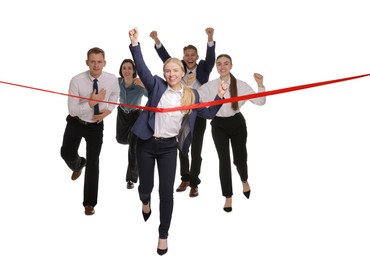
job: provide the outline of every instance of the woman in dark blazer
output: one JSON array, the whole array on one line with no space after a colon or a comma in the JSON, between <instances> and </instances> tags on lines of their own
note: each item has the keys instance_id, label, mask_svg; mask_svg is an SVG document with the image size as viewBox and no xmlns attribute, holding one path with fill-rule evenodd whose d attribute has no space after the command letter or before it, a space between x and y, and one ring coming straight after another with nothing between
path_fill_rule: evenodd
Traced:
<instances>
[{"instance_id":1,"label":"woman in dark blazer","mask_svg":"<svg viewBox=\"0 0 370 260\"><path fill-rule=\"evenodd\" d=\"M192 105L199 102L199 95L197 91L185 85L182 80L185 70L180 60L176 58L171 58L166 61L163 66L164 79L158 76L153 76L144 61L138 39L138 29L135 28L129 31L129 37L131 41L130 49L139 76L148 91L148 101L144 110L134 125L131 131L138 137L137 144L137 155L140 183L138 188L140 200L142 201L142 213L145 221L147 221L151 213L151 195L154 185L154 181L155 163L157 163L159 179L159 196L160 200L159 205L160 214L159 237L157 253L161 255L165 254L168 248L167 243L168 232L170 227L173 208L173 188L176 171L177 155L177 148L186 155L188 153L191 142L195 120L197 116L201 116L207 119L212 119L218 111L221 105L168 112L159 111L155 112L157 108L164 109ZM215 97L215 100L222 99L227 89L223 83L220 84L218 93Z\"/></svg>"}]
</instances>

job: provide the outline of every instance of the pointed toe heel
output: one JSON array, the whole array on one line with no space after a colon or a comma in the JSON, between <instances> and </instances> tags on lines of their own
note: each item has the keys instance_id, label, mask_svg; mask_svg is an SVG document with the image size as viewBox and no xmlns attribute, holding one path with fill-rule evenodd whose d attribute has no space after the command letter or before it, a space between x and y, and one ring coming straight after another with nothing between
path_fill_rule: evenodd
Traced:
<instances>
[{"instance_id":1,"label":"pointed toe heel","mask_svg":"<svg viewBox=\"0 0 370 260\"><path fill-rule=\"evenodd\" d=\"M151 210L147 213L146 214L143 210L142 214L145 222L148 220L151 215Z\"/></svg>"},{"instance_id":2,"label":"pointed toe heel","mask_svg":"<svg viewBox=\"0 0 370 260\"><path fill-rule=\"evenodd\" d=\"M250 192L250 190L246 192L243 192L244 196L248 199L249 199L250 195L251 190Z\"/></svg>"},{"instance_id":3,"label":"pointed toe heel","mask_svg":"<svg viewBox=\"0 0 370 260\"><path fill-rule=\"evenodd\" d=\"M167 253L168 249L167 240L166 241L166 247L165 249L161 249L159 248L160 240L164 240L163 239L159 239L158 244L157 251L158 255L163 255Z\"/></svg>"},{"instance_id":4,"label":"pointed toe heel","mask_svg":"<svg viewBox=\"0 0 370 260\"><path fill-rule=\"evenodd\" d=\"M145 222L148 220L151 215L152 211L151 212L151 208L150 208L148 213L147 213L143 211L142 212L143 217ZM142 205L147 205L149 202L145 204Z\"/></svg>"}]
</instances>

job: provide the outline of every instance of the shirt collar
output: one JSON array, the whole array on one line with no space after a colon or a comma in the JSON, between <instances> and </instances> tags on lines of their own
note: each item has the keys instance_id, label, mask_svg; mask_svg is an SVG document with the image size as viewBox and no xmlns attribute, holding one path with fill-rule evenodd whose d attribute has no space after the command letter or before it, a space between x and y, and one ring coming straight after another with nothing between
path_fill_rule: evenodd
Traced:
<instances>
[{"instance_id":1,"label":"shirt collar","mask_svg":"<svg viewBox=\"0 0 370 260\"><path fill-rule=\"evenodd\" d=\"M190 72L195 73L197 68L197 65L191 70L187 68L186 69L186 74L189 74Z\"/></svg>"},{"instance_id":2,"label":"shirt collar","mask_svg":"<svg viewBox=\"0 0 370 260\"><path fill-rule=\"evenodd\" d=\"M94 80L95 78L95 77L93 77L90 73L90 71L87 71L88 76L92 82ZM100 77L101 79L102 74L97 78L96 79L99 81Z\"/></svg>"},{"instance_id":3,"label":"shirt collar","mask_svg":"<svg viewBox=\"0 0 370 260\"><path fill-rule=\"evenodd\" d=\"M181 89L178 91L176 91L169 86L168 84L166 91L166 92L170 92L174 93L178 94L177 93L182 95L184 90L184 88L182 84L181 85Z\"/></svg>"}]
</instances>

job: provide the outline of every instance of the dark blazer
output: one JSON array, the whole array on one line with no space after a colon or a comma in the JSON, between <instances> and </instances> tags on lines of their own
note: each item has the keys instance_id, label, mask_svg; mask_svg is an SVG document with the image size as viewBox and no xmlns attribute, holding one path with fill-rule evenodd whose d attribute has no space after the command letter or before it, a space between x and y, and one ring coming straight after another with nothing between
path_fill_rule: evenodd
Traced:
<instances>
[{"instance_id":1,"label":"dark blazer","mask_svg":"<svg viewBox=\"0 0 370 260\"><path fill-rule=\"evenodd\" d=\"M149 107L157 107L160 100L168 85L166 81L160 77L156 75L153 76L146 65L142 55L140 44L136 46L129 45L129 46L133 59L135 63L137 72L141 80L148 91L148 100L146 106ZM178 147L183 154L188 154L189 148L192 138L192 134L194 127L196 117L199 116L206 119L212 119L216 114L222 105L216 105L214 106L197 108L192 110L191 114L184 116L178 137L179 147ZM155 127L155 112L144 109L132 128L132 132L141 139L146 140L153 136ZM199 103L199 93L194 89L193 89L195 96L195 103ZM217 94L214 100L219 100L221 99Z\"/></svg>"},{"instance_id":2,"label":"dark blazer","mask_svg":"<svg viewBox=\"0 0 370 260\"><path fill-rule=\"evenodd\" d=\"M206 56L205 60L200 60L197 65L196 73L196 77L200 84L204 84L209 81L209 77L215 64L215 47L216 43L214 40L214 45L210 48L207 43L207 46ZM158 50L156 46L154 46L157 53L163 62L164 62L169 58L171 57L168 53L163 44L162 45ZM182 60L183 65L187 73L187 69L186 64L184 60Z\"/></svg>"}]
</instances>

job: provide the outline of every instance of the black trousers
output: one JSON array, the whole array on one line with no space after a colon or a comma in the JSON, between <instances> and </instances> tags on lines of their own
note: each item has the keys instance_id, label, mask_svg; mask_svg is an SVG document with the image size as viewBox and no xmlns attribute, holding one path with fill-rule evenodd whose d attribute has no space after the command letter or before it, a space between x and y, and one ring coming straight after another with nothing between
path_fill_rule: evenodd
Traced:
<instances>
[{"instance_id":1,"label":"black trousers","mask_svg":"<svg viewBox=\"0 0 370 260\"><path fill-rule=\"evenodd\" d=\"M240 177L241 181L245 181L248 179L247 152L246 144L247 140L247 128L245 119L241 113L238 113L231 117L216 117L211 121L212 129L212 135L219 159L219 175L221 184L222 196L229 197L233 195L232 183L230 151L230 142L232 149L233 157L234 161L233 162L236 167Z\"/></svg>"},{"instance_id":2,"label":"black trousers","mask_svg":"<svg viewBox=\"0 0 370 260\"><path fill-rule=\"evenodd\" d=\"M97 203L99 175L99 160L103 139L103 133L104 127L103 122L99 123L84 124L80 123L77 117L71 117L69 114L66 119L67 123L64 134L61 150L61 156L72 171L76 170L80 167L81 159L78 151L82 138L84 138L86 142L86 164L84 182L84 191L83 206L95 206Z\"/></svg>"},{"instance_id":3,"label":"black trousers","mask_svg":"<svg viewBox=\"0 0 370 260\"><path fill-rule=\"evenodd\" d=\"M171 222L174 203L173 201L174 183L176 173L177 155L177 142L176 137L164 139L155 139L154 137L147 140L137 139L137 154L139 174L139 185L138 189L140 200L145 204L151 200L151 195L154 185L155 162L157 162L159 181L159 198L160 202L159 205L160 215L159 238L163 239L167 238Z\"/></svg>"},{"instance_id":4,"label":"black trousers","mask_svg":"<svg viewBox=\"0 0 370 260\"><path fill-rule=\"evenodd\" d=\"M189 156L179 152L181 181L190 181L190 187L196 187L200 184L201 180L199 178L201 168L202 158L201 156L204 136L207 120L203 118L198 116L196 119L193 132L193 137L190 149L191 151L191 166L189 167L190 163Z\"/></svg>"},{"instance_id":5,"label":"black trousers","mask_svg":"<svg viewBox=\"0 0 370 260\"><path fill-rule=\"evenodd\" d=\"M124 111L119 107L117 107L116 135L116 139L118 143L123 144L128 144L128 162L126 174L126 179L125 177L126 182L131 181L136 183L138 179L138 171L136 151L136 147L137 137L131 131L132 127L141 113L141 110L137 109L138 110L133 110L128 113Z\"/></svg>"}]
</instances>

